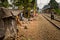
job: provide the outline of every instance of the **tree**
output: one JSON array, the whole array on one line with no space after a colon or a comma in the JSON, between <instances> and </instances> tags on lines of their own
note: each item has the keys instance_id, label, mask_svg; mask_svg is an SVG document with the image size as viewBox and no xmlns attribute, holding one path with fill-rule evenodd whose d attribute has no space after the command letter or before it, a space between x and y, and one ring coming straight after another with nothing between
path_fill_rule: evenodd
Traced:
<instances>
[{"instance_id":1,"label":"tree","mask_svg":"<svg viewBox=\"0 0 60 40\"><path fill-rule=\"evenodd\" d=\"M19 0L15 2L14 1L14 5L19 7L22 6L26 9L29 7L32 8L36 7L35 6L35 0Z\"/></svg>"},{"instance_id":2,"label":"tree","mask_svg":"<svg viewBox=\"0 0 60 40\"><path fill-rule=\"evenodd\" d=\"M55 13L60 15L60 13L59 4L54 0L50 0L50 3L47 5L50 5L51 8L55 10L54 11Z\"/></svg>"},{"instance_id":3,"label":"tree","mask_svg":"<svg viewBox=\"0 0 60 40\"><path fill-rule=\"evenodd\" d=\"M35 9L36 7L36 5L35 0L19 0L14 3L15 6L18 6L19 9L23 9L25 13L26 10L30 11L31 9Z\"/></svg>"},{"instance_id":4,"label":"tree","mask_svg":"<svg viewBox=\"0 0 60 40\"><path fill-rule=\"evenodd\" d=\"M50 0L50 3L47 5L50 5L51 8L57 9L58 7L58 3L54 0Z\"/></svg>"},{"instance_id":5,"label":"tree","mask_svg":"<svg viewBox=\"0 0 60 40\"><path fill-rule=\"evenodd\" d=\"M9 5L8 0L1 0L0 6L1 5L3 7L7 7L5 8L9 7Z\"/></svg>"}]
</instances>

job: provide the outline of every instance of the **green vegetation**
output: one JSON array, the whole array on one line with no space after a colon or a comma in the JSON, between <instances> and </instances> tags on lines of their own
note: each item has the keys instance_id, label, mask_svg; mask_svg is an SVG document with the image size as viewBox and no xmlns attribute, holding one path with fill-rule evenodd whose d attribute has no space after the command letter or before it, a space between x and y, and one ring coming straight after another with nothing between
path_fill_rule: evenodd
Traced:
<instances>
[{"instance_id":1,"label":"green vegetation","mask_svg":"<svg viewBox=\"0 0 60 40\"><path fill-rule=\"evenodd\" d=\"M58 7L58 3L54 0L50 0L50 3L47 5L50 5L51 8L57 9Z\"/></svg>"},{"instance_id":2,"label":"green vegetation","mask_svg":"<svg viewBox=\"0 0 60 40\"><path fill-rule=\"evenodd\" d=\"M9 5L8 0L1 0L0 7L5 7L5 8L9 7Z\"/></svg>"},{"instance_id":3,"label":"green vegetation","mask_svg":"<svg viewBox=\"0 0 60 40\"><path fill-rule=\"evenodd\" d=\"M18 8L20 9L24 7L26 9L28 9L28 7L30 11L30 8L33 9L31 8L35 9L35 0L14 0L13 4L16 6L20 7ZM0 0L1 4L0 2L0 6L5 7L9 7L10 5L8 2L8 0Z\"/></svg>"},{"instance_id":4,"label":"green vegetation","mask_svg":"<svg viewBox=\"0 0 60 40\"><path fill-rule=\"evenodd\" d=\"M60 14L60 9L55 9L55 11L59 16Z\"/></svg>"},{"instance_id":5,"label":"green vegetation","mask_svg":"<svg viewBox=\"0 0 60 40\"><path fill-rule=\"evenodd\" d=\"M22 10L20 9L24 10L24 14L25 13L27 9L28 11L28 16L29 18L30 10L33 9L35 10L36 9L36 5L35 0L16 0L18 1L14 2L14 5L19 7L18 8L18 9Z\"/></svg>"},{"instance_id":6,"label":"green vegetation","mask_svg":"<svg viewBox=\"0 0 60 40\"><path fill-rule=\"evenodd\" d=\"M49 4L51 8L55 10L56 14L59 14L60 16L60 10L58 6L60 5L54 0L50 0L50 4L49 2L48 6Z\"/></svg>"},{"instance_id":7,"label":"green vegetation","mask_svg":"<svg viewBox=\"0 0 60 40\"><path fill-rule=\"evenodd\" d=\"M19 10L22 5L22 9L24 6L24 9L28 9L29 7L29 10L35 7L35 0L17 0L19 1L14 0L17 2L14 2L14 5L19 7Z\"/></svg>"},{"instance_id":8,"label":"green vegetation","mask_svg":"<svg viewBox=\"0 0 60 40\"><path fill-rule=\"evenodd\" d=\"M37 0L13 0L13 5L18 7L19 10L23 10L25 14L26 10L28 10L29 14L28 15L30 14L30 10L32 9L35 10L36 9L36 5L35 1ZM8 3L8 0L1 0L0 6L7 8L10 6L13 6Z\"/></svg>"}]
</instances>

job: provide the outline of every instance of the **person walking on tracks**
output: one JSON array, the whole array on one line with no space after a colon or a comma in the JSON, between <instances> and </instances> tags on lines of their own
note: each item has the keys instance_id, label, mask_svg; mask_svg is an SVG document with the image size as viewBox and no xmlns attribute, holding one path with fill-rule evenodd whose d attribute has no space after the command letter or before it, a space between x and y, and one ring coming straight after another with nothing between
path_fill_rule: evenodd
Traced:
<instances>
[{"instance_id":1,"label":"person walking on tracks","mask_svg":"<svg viewBox=\"0 0 60 40\"><path fill-rule=\"evenodd\" d=\"M51 13L51 20L54 20L54 10L52 10Z\"/></svg>"}]
</instances>

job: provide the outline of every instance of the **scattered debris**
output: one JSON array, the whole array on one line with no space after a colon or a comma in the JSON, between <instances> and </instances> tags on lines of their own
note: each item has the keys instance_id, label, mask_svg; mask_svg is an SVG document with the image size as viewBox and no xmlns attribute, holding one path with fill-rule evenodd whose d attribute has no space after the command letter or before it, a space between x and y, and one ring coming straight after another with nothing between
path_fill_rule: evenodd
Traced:
<instances>
[{"instance_id":1,"label":"scattered debris","mask_svg":"<svg viewBox=\"0 0 60 40\"><path fill-rule=\"evenodd\" d=\"M26 25L24 28L24 29L28 29Z\"/></svg>"}]
</instances>

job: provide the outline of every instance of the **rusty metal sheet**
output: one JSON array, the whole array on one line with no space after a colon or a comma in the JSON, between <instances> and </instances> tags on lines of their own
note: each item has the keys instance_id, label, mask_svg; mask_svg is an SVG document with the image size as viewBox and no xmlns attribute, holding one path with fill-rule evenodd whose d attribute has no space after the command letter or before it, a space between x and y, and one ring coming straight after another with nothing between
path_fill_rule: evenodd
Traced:
<instances>
[{"instance_id":1,"label":"rusty metal sheet","mask_svg":"<svg viewBox=\"0 0 60 40\"><path fill-rule=\"evenodd\" d=\"M7 9L5 8L1 8L0 12L2 13L0 14L1 16L3 18L12 16L11 12ZM3 15L1 15L1 14L2 14Z\"/></svg>"}]
</instances>

